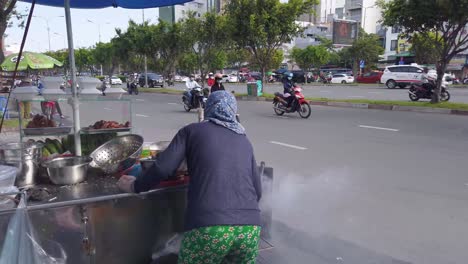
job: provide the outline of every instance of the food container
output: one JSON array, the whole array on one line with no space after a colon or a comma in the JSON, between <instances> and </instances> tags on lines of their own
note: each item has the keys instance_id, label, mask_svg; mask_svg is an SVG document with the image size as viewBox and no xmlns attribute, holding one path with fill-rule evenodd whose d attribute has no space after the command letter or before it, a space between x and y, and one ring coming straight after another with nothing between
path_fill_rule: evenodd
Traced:
<instances>
[{"instance_id":1,"label":"food container","mask_svg":"<svg viewBox=\"0 0 468 264\"><path fill-rule=\"evenodd\" d=\"M46 169L50 179L54 184L61 185L77 184L86 180L87 172L89 165L93 158L85 157L78 157L62 157L53 159L44 163L43 165Z\"/></svg>"},{"instance_id":2,"label":"food container","mask_svg":"<svg viewBox=\"0 0 468 264\"><path fill-rule=\"evenodd\" d=\"M17 170L15 184L19 188L34 185L36 181L39 170L39 163L42 157L42 152L43 144L35 142L36 143L10 143L4 144L0 146L0 159L2 163L11 166L16 167Z\"/></svg>"}]
</instances>

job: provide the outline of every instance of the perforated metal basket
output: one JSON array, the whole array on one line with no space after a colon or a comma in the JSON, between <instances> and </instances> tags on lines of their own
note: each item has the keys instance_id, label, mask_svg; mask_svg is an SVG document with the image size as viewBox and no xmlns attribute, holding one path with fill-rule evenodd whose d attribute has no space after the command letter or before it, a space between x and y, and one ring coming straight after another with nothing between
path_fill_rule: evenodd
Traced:
<instances>
[{"instance_id":1,"label":"perforated metal basket","mask_svg":"<svg viewBox=\"0 0 468 264\"><path fill-rule=\"evenodd\" d=\"M90 164L91 167L102 169L107 174L112 174L124 171L133 166L140 157L142 150L143 142L143 138L138 135L131 134L117 137L105 143L90 154L90 156L93 160Z\"/></svg>"}]
</instances>

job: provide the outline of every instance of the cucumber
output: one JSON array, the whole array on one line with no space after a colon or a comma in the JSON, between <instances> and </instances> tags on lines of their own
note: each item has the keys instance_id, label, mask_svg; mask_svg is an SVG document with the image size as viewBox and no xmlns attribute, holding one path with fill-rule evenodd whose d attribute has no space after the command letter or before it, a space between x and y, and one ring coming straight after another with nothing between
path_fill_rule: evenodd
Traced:
<instances>
[{"instance_id":1,"label":"cucumber","mask_svg":"<svg viewBox=\"0 0 468 264\"><path fill-rule=\"evenodd\" d=\"M53 143L59 154L65 153L64 152L63 147L61 143L58 139L55 139L54 138Z\"/></svg>"}]
</instances>

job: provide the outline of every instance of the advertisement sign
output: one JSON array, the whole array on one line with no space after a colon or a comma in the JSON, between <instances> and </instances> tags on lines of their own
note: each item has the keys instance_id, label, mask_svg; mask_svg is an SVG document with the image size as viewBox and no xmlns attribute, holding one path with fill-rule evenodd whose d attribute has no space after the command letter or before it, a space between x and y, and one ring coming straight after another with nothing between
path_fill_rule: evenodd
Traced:
<instances>
[{"instance_id":1,"label":"advertisement sign","mask_svg":"<svg viewBox=\"0 0 468 264\"><path fill-rule=\"evenodd\" d=\"M348 46L352 45L354 41L357 37L358 31L358 25L356 21L344 20L334 20L333 23L333 44L337 45L341 45Z\"/></svg>"}]
</instances>

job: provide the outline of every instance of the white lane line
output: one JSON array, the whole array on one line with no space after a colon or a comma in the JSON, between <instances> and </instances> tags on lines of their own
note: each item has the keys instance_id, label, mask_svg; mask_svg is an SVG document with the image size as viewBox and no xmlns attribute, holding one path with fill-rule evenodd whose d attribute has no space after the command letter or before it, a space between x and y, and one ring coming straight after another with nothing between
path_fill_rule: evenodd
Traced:
<instances>
[{"instance_id":1,"label":"white lane line","mask_svg":"<svg viewBox=\"0 0 468 264\"><path fill-rule=\"evenodd\" d=\"M333 93L331 91L321 90L318 92L323 93Z\"/></svg>"},{"instance_id":2,"label":"white lane line","mask_svg":"<svg viewBox=\"0 0 468 264\"><path fill-rule=\"evenodd\" d=\"M178 105L178 103L168 103L168 105Z\"/></svg>"},{"instance_id":3,"label":"white lane line","mask_svg":"<svg viewBox=\"0 0 468 264\"><path fill-rule=\"evenodd\" d=\"M275 141L270 141L270 143L282 146L291 148L301 150L307 150L307 148L294 145L284 143Z\"/></svg>"},{"instance_id":4,"label":"white lane line","mask_svg":"<svg viewBox=\"0 0 468 264\"><path fill-rule=\"evenodd\" d=\"M390 131L397 132L400 130L398 129L387 128L381 127L369 126L363 125L359 125L360 128L365 128L372 129L381 130Z\"/></svg>"},{"instance_id":5,"label":"white lane line","mask_svg":"<svg viewBox=\"0 0 468 264\"><path fill-rule=\"evenodd\" d=\"M136 114L137 117L145 117L146 118L150 116L140 114Z\"/></svg>"},{"instance_id":6,"label":"white lane line","mask_svg":"<svg viewBox=\"0 0 468 264\"><path fill-rule=\"evenodd\" d=\"M347 96L350 98L364 98L364 96Z\"/></svg>"},{"instance_id":7,"label":"white lane line","mask_svg":"<svg viewBox=\"0 0 468 264\"><path fill-rule=\"evenodd\" d=\"M134 100L144 102L144 99L136 99Z\"/></svg>"},{"instance_id":8,"label":"white lane line","mask_svg":"<svg viewBox=\"0 0 468 264\"><path fill-rule=\"evenodd\" d=\"M367 92L370 94L382 94L382 92Z\"/></svg>"},{"instance_id":9,"label":"white lane line","mask_svg":"<svg viewBox=\"0 0 468 264\"><path fill-rule=\"evenodd\" d=\"M112 109L110 108L104 108L105 110L112 111Z\"/></svg>"}]
</instances>

